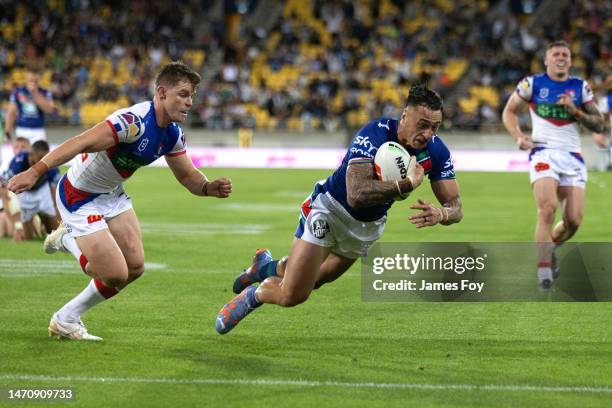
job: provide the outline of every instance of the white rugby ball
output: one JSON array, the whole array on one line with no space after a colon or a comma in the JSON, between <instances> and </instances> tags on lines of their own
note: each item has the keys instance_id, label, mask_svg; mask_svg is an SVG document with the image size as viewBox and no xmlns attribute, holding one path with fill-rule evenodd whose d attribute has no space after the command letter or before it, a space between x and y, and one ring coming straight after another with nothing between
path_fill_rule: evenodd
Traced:
<instances>
[{"instance_id":1,"label":"white rugby ball","mask_svg":"<svg viewBox=\"0 0 612 408\"><path fill-rule=\"evenodd\" d=\"M409 154L405 148L396 142L387 142L379 147L374 159L374 163L376 174L378 179L384 181L400 181L407 178L408 174L408 170L412 160L416 159ZM395 199L397 200L405 200L409 195L409 193L405 193Z\"/></svg>"}]
</instances>

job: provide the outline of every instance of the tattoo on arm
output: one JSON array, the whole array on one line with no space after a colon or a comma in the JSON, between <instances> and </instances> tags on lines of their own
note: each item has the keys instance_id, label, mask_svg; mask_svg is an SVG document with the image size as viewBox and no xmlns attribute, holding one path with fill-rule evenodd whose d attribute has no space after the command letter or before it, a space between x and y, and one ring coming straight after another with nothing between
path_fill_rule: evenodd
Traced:
<instances>
[{"instance_id":1,"label":"tattoo on arm","mask_svg":"<svg viewBox=\"0 0 612 408\"><path fill-rule=\"evenodd\" d=\"M604 120L601 114L593 103L587 103L584 107L584 111L582 115L578 119L580 123L590 130L597 133L601 133L604 128Z\"/></svg>"},{"instance_id":2,"label":"tattoo on arm","mask_svg":"<svg viewBox=\"0 0 612 408\"><path fill-rule=\"evenodd\" d=\"M443 211L447 212L448 216L446 220L439 222L444 225L449 225L454 223L458 223L463 217L461 201L459 197L456 197L443 204Z\"/></svg>"},{"instance_id":3,"label":"tattoo on arm","mask_svg":"<svg viewBox=\"0 0 612 408\"><path fill-rule=\"evenodd\" d=\"M388 202L399 194L396 183L391 181L381 181L375 179L374 167L372 163L361 163L357 164L352 164L348 166L346 178L347 190L347 200L349 205L354 208L359 208L370 207Z\"/></svg>"}]
</instances>

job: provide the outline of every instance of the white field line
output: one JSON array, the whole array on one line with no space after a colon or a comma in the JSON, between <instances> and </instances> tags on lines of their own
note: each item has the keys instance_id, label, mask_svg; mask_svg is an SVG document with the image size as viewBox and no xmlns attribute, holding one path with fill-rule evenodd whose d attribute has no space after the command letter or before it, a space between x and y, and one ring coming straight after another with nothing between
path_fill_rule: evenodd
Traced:
<instances>
[{"instance_id":1,"label":"white field line","mask_svg":"<svg viewBox=\"0 0 612 408\"><path fill-rule=\"evenodd\" d=\"M33 277L37 276L80 272L81 270L76 261L61 260L53 261L55 260L11 259L0 259L0 277L18 278L19 277ZM145 270L160 270L165 269L169 266L161 263L145 262Z\"/></svg>"},{"instance_id":2,"label":"white field line","mask_svg":"<svg viewBox=\"0 0 612 408\"><path fill-rule=\"evenodd\" d=\"M308 387L323 387L365 389L394 389L417 390L448 390L471 391L500 392L523 392L572 393L612 394L612 388L608 387L588 386L565 386L559 387L527 385L503 385L487 384L483 385L469 384L442 384L398 383L356 382L318 381L298 380L247 379L195 378L191 379L169 378L123 377L98 377L76 376L54 376L19 374L0 374L0 380L11 381L56 382L70 383L75 382L102 383L133 383L199 385L234 385L257 386L285 386Z\"/></svg>"},{"instance_id":3,"label":"white field line","mask_svg":"<svg viewBox=\"0 0 612 408\"><path fill-rule=\"evenodd\" d=\"M205 223L199 224L187 223L183 224L179 223L142 223L141 226L143 233L166 233L184 235L217 235L221 234L232 235L250 235L261 234L268 230L271 226L264 224L209 224Z\"/></svg>"}]
</instances>

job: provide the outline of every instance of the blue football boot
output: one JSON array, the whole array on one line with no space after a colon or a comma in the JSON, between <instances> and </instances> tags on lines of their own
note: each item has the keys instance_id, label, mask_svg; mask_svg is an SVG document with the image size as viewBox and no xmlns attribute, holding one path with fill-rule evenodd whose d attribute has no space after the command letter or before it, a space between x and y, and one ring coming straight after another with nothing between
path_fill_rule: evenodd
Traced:
<instances>
[{"instance_id":1,"label":"blue football boot","mask_svg":"<svg viewBox=\"0 0 612 408\"><path fill-rule=\"evenodd\" d=\"M245 317L252 311L261 305L261 303L257 301L255 296L256 286L249 286L220 310L217 316L215 324L216 331L220 334L225 334L231 330Z\"/></svg>"},{"instance_id":2,"label":"blue football boot","mask_svg":"<svg viewBox=\"0 0 612 408\"><path fill-rule=\"evenodd\" d=\"M243 271L235 280L233 286L233 292L237 294L241 293L244 289L253 284L265 280L260 278L261 274L258 275L258 272L269 263L273 261L272 255L270 251L264 248L265 249L258 249L253 259L253 262L251 266Z\"/></svg>"}]
</instances>

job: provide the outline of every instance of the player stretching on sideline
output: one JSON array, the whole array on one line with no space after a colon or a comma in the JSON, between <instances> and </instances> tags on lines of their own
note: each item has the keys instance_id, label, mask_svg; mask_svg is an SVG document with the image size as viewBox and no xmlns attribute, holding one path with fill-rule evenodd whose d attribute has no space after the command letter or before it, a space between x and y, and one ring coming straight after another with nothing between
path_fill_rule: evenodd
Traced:
<instances>
[{"instance_id":1,"label":"player stretching on sideline","mask_svg":"<svg viewBox=\"0 0 612 408\"><path fill-rule=\"evenodd\" d=\"M530 176L538 213L534 239L538 244L537 275L542 289L550 289L557 272L552 243L561 244L573 236L583 220L584 192L587 177L587 172L581 153L579 123L596 132L603 130L603 120L593 101L593 92L585 80L569 76L571 64L571 54L568 43L557 41L547 45L545 57L546 72L527 77L520 82L515 93L510 97L503 112L503 123L521 150L530 150ZM529 104L533 130L531 138L524 134L519 126L518 111ZM562 219L553 227L555 212L560 201L563 213Z\"/></svg>"},{"instance_id":2,"label":"player stretching on sideline","mask_svg":"<svg viewBox=\"0 0 612 408\"><path fill-rule=\"evenodd\" d=\"M409 219L418 228L439 224L447 225L461 221L462 215L459 191L449 150L436 134L442 120L442 101L438 94L423 85L412 86L400 120L386 118L371 122L358 131L341 165L327 180L317 183L311 196L302 204L300 220L289 256L279 260L273 260L269 250L258 250L250 267L235 280L233 290L240 294L222 308L216 319L216 330L222 334L232 330L247 314L265 302L285 307L294 306L306 301L313 289L338 278L381 237L385 225L387 211L398 196L411 192L421 184L425 172L429 175L432 190L443 207L437 207L420 199L410 207L421 211ZM381 145L389 141L400 143L420 162L408 170L408 178L398 182L376 180L373 162L376 152ZM263 281L257 288L251 284Z\"/></svg>"},{"instance_id":3,"label":"player stretching on sideline","mask_svg":"<svg viewBox=\"0 0 612 408\"><path fill-rule=\"evenodd\" d=\"M185 136L176 122L183 122L192 104L193 96L200 81L198 74L178 61L164 66L157 75L154 99L114 112L103 122L62 144L27 171L16 176L9 181L8 188L17 193L27 190L48 168L61 165L80 153L75 163L61 179L57 191L57 204L64 224L47 238L44 249L49 253L68 250L76 257L85 273L93 278L84 290L52 316L49 327L49 334L61 338L83 340L102 340L88 333L81 321L81 315L97 304L113 296L144 273L144 256L140 227L129 197L123 190L123 182L138 169L163 156L179 182L194 195L227 198L232 190L231 180L222 178L211 182L194 167L186 152Z\"/></svg>"}]
</instances>

